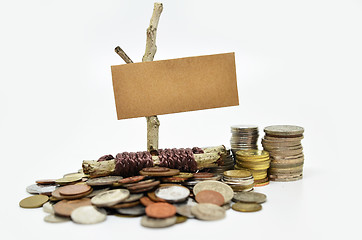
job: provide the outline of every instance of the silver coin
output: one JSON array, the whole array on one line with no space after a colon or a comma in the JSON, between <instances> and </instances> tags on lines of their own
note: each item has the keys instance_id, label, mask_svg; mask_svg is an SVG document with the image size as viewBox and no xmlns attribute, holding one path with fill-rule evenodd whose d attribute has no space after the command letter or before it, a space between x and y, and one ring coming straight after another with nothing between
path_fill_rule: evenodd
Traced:
<instances>
[{"instance_id":1,"label":"silver coin","mask_svg":"<svg viewBox=\"0 0 362 240\"><path fill-rule=\"evenodd\" d=\"M117 182L122 179L124 178L120 176L104 176L106 177L101 177L88 179L86 183L91 186L105 186L112 185L112 184Z\"/></svg>"},{"instance_id":2,"label":"silver coin","mask_svg":"<svg viewBox=\"0 0 362 240\"><path fill-rule=\"evenodd\" d=\"M48 214L50 215L46 215L44 218L44 221L50 223L56 223L67 222L71 220L67 217L63 217L57 216L53 214Z\"/></svg>"},{"instance_id":3,"label":"silver coin","mask_svg":"<svg viewBox=\"0 0 362 240\"><path fill-rule=\"evenodd\" d=\"M304 133L304 128L298 126L288 125L276 125L272 126L269 126L264 128L264 132L271 135L284 136L296 135L300 135Z\"/></svg>"},{"instance_id":4,"label":"silver coin","mask_svg":"<svg viewBox=\"0 0 362 240\"><path fill-rule=\"evenodd\" d=\"M227 203L221 206L224 210L228 210L231 209L231 202L230 202L228 203Z\"/></svg>"},{"instance_id":5,"label":"silver coin","mask_svg":"<svg viewBox=\"0 0 362 240\"><path fill-rule=\"evenodd\" d=\"M128 215L137 216L144 215L145 213L145 207L141 205L139 205L134 207L128 208L122 208L116 209L117 212L121 214Z\"/></svg>"},{"instance_id":6,"label":"silver coin","mask_svg":"<svg viewBox=\"0 0 362 240\"><path fill-rule=\"evenodd\" d=\"M122 201L124 203L133 202L138 200L144 196L144 194L142 193L138 193L134 194L130 194L128 198Z\"/></svg>"},{"instance_id":7,"label":"silver coin","mask_svg":"<svg viewBox=\"0 0 362 240\"><path fill-rule=\"evenodd\" d=\"M27 192L31 194L45 194L53 192L57 187L56 185L44 185L35 184L28 186L26 189Z\"/></svg>"},{"instance_id":8,"label":"silver coin","mask_svg":"<svg viewBox=\"0 0 362 240\"><path fill-rule=\"evenodd\" d=\"M42 208L44 212L51 214L55 214L54 211L53 206L54 205L49 202L45 202L47 203L43 204Z\"/></svg>"},{"instance_id":9,"label":"silver coin","mask_svg":"<svg viewBox=\"0 0 362 240\"><path fill-rule=\"evenodd\" d=\"M107 188L97 189L93 189L93 191L88 195L86 196L89 198L91 198L101 193L108 191L110 189L108 186Z\"/></svg>"},{"instance_id":10,"label":"silver coin","mask_svg":"<svg viewBox=\"0 0 362 240\"><path fill-rule=\"evenodd\" d=\"M194 216L191 211L192 205L185 204L185 205L180 206L176 206L176 211L179 215L184 216L188 218L194 218Z\"/></svg>"},{"instance_id":11,"label":"silver coin","mask_svg":"<svg viewBox=\"0 0 362 240\"><path fill-rule=\"evenodd\" d=\"M170 202L180 202L184 201L188 198L190 194L190 190L184 187L180 186L165 186L163 187L159 187L155 192L156 197L163 199Z\"/></svg>"},{"instance_id":12,"label":"silver coin","mask_svg":"<svg viewBox=\"0 0 362 240\"><path fill-rule=\"evenodd\" d=\"M235 194L233 198L233 201L238 202L238 201L242 202L253 203L262 203L266 201L267 197L266 195L261 193L255 192L239 192Z\"/></svg>"},{"instance_id":13,"label":"silver coin","mask_svg":"<svg viewBox=\"0 0 362 240\"><path fill-rule=\"evenodd\" d=\"M241 124L237 125L233 125L232 124L231 129L257 129L258 127L257 125Z\"/></svg>"},{"instance_id":14,"label":"silver coin","mask_svg":"<svg viewBox=\"0 0 362 240\"><path fill-rule=\"evenodd\" d=\"M71 219L75 222L81 224L93 224L102 222L106 220L107 216L106 212L104 209L100 209L94 206L82 206L72 211L71 215Z\"/></svg>"},{"instance_id":15,"label":"silver coin","mask_svg":"<svg viewBox=\"0 0 362 240\"><path fill-rule=\"evenodd\" d=\"M92 198L91 201L92 204L99 207L108 207L116 204L128 198L130 194L129 190L125 189L113 189L115 190L111 190L104 192L100 193Z\"/></svg>"},{"instance_id":16,"label":"silver coin","mask_svg":"<svg viewBox=\"0 0 362 240\"><path fill-rule=\"evenodd\" d=\"M162 219L152 218L147 216L143 216L141 219L141 225L145 227L154 228L162 228L171 226L176 224L177 217L175 216L167 218Z\"/></svg>"},{"instance_id":17,"label":"silver coin","mask_svg":"<svg viewBox=\"0 0 362 240\"><path fill-rule=\"evenodd\" d=\"M191 210L192 214L197 218L203 220L209 221L223 219L225 216L225 209L221 207L214 204L206 203L201 203L192 207Z\"/></svg>"}]
</instances>

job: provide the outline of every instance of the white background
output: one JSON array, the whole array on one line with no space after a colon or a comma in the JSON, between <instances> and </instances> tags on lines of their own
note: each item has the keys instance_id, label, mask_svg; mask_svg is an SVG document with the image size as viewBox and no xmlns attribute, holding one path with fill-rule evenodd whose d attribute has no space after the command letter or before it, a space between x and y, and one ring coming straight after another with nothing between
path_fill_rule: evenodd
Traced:
<instances>
[{"instance_id":1,"label":"white background","mask_svg":"<svg viewBox=\"0 0 362 240\"><path fill-rule=\"evenodd\" d=\"M26 196L25 187L42 178L56 178L79 169L83 159L96 159L103 154L142 150L146 147L146 122L144 118L117 121L112 85L110 66L124 63L113 49L119 44L135 62L141 61L145 47L146 32L153 9L153 1L0 1L0 96L1 212L1 235L7 239L33 238L42 239L123 239L127 238L218 239L225 237L229 239L328 239L356 239L361 237L360 225L361 207L361 155L359 146L361 134L361 93L360 82L362 78L362 1L305 0L301 1L185 1L164 1L164 8L158 28L156 60L229 52L235 52L240 106L158 116L160 120L160 148L229 145L231 124L257 124L261 130L266 126L276 124L293 124L305 127L305 138L303 142L305 157L304 180L292 183L274 183L256 190L269 195L262 211L255 213L239 213L229 210L224 220L212 222L190 220L183 224L160 230L147 229L140 226L140 220L109 217L105 223L84 227L73 223L51 224L43 222L44 213L39 209L21 209L17 203Z\"/></svg>"}]
</instances>

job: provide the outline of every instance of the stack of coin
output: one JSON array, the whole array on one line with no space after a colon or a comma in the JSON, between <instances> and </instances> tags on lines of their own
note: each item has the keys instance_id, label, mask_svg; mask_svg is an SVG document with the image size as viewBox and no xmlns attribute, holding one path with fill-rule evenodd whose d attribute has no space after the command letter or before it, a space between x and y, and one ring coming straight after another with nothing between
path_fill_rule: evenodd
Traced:
<instances>
[{"instance_id":1,"label":"stack of coin","mask_svg":"<svg viewBox=\"0 0 362 240\"><path fill-rule=\"evenodd\" d=\"M227 184L236 192L245 192L252 191L254 186L254 179L251 172L245 169L242 169L238 170L229 170L224 172L223 175L222 182L226 183Z\"/></svg>"},{"instance_id":2,"label":"stack of coin","mask_svg":"<svg viewBox=\"0 0 362 240\"><path fill-rule=\"evenodd\" d=\"M301 141L303 138L304 129L298 126L284 125L278 125L274 126L269 126L264 129L265 135L263 140L262 138L262 144L265 150L269 152L271 160L271 165L269 171L269 176L270 180L277 181L293 181L297 180L302 179L304 158L302 144L301 146Z\"/></svg>"},{"instance_id":3,"label":"stack of coin","mask_svg":"<svg viewBox=\"0 0 362 240\"><path fill-rule=\"evenodd\" d=\"M267 175L267 171L270 165L270 162L269 153L265 151L259 150L241 150L237 152L236 153L236 162L235 169L248 169L252 174L254 178L254 186L258 187L259 186L263 186L268 184L269 180Z\"/></svg>"},{"instance_id":4,"label":"stack of coin","mask_svg":"<svg viewBox=\"0 0 362 240\"><path fill-rule=\"evenodd\" d=\"M232 126L231 127L231 131L232 135L230 141L231 147L234 157L235 157L236 152L240 150L253 149L258 149L257 143L259 135L258 131L258 127L254 125L234 125Z\"/></svg>"},{"instance_id":5,"label":"stack of coin","mask_svg":"<svg viewBox=\"0 0 362 240\"><path fill-rule=\"evenodd\" d=\"M213 168L210 168L210 172L221 175L224 172L228 170L232 170L234 167L234 161L233 157L231 153L231 149L227 150L225 155L222 155L220 160L221 164L217 167Z\"/></svg>"}]
</instances>

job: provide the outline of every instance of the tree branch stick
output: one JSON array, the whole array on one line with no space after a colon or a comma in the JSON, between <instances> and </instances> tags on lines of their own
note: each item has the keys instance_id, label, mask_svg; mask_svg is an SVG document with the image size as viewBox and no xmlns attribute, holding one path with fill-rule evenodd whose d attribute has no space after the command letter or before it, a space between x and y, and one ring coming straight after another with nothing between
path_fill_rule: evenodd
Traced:
<instances>
[{"instance_id":1,"label":"tree branch stick","mask_svg":"<svg viewBox=\"0 0 362 240\"><path fill-rule=\"evenodd\" d=\"M201 154L194 154L195 160L197 164L197 168L200 170L204 168L210 168L218 166L218 163L221 157L226 154L226 150L224 146L218 146L214 147L211 147L203 149L205 153ZM104 176L111 175L115 170L115 160L111 160L98 162L95 160L84 160L82 165L84 174L88 174L92 177ZM154 167L158 165L160 161L158 156L152 156L153 161L154 163Z\"/></svg>"},{"instance_id":2,"label":"tree branch stick","mask_svg":"<svg viewBox=\"0 0 362 240\"><path fill-rule=\"evenodd\" d=\"M128 64L129 63L133 63L133 62L125 52L118 46L115 48L115 52Z\"/></svg>"},{"instance_id":3,"label":"tree branch stick","mask_svg":"<svg viewBox=\"0 0 362 240\"><path fill-rule=\"evenodd\" d=\"M162 3L154 3L154 7L153 12L147 32L146 48L145 53L142 59L143 62L153 61L155 54L157 50L156 41L157 30L159 19L163 9ZM147 124L147 151L158 150L159 134L159 130L160 122L157 116L146 116Z\"/></svg>"}]
</instances>

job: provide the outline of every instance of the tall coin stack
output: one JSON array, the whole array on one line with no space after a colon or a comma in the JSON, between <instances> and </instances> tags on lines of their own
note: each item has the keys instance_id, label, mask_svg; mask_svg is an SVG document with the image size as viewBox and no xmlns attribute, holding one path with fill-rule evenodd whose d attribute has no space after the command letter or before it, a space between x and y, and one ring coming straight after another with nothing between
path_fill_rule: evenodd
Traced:
<instances>
[{"instance_id":1,"label":"tall coin stack","mask_svg":"<svg viewBox=\"0 0 362 240\"><path fill-rule=\"evenodd\" d=\"M250 150L241 150L236 152L236 162L235 169L248 169L252 174L254 178L254 185L255 187L262 186L269 184L269 180L267 175L267 171L270 165L270 162L269 153L265 151L261 150L256 150L252 149Z\"/></svg>"},{"instance_id":2,"label":"tall coin stack","mask_svg":"<svg viewBox=\"0 0 362 240\"><path fill-rule=\"evenodd\" d=\"M232 135L230 140L231 148L234 158L237 151L241 150L254 149L258 149L257 143L259 135L258 131L258 127L254 125L235 125L231 126L231 131Z\"/></svg>"},{"instance_id":3,"label":"tall coin stack","mask_svg":"<svg viewBox=\"0 0 362 240\"><path fill-rule=\"evenodd\" d=\"M245 169L241 169L243 170L229 170L224 172L223 175L222 182L223 182L229 185L233 190L233 191L238 192L242 191L243 192L248 192L253 190L254 184L254 180L251 172Z\"/></svg>"},{"instance_id":4,"label":"tall coin stack","mask_svg":"<svg viewBox=\"0 0 362 240\"><path fill-rule=\"evenodd\" d=\"M264 129L265 135L262 141L263 149L269 152L271 160L271 166L269 170L269 176L270 180L277 181L293 181L297 180L302 179L303 173L304 156L301 141L303 138L304 129L298 126L284 125L278 125L274 126L269 126Z\"/></svg>"}]
</instances>

